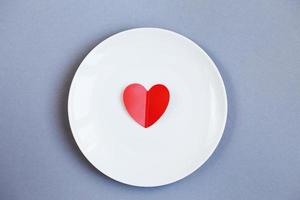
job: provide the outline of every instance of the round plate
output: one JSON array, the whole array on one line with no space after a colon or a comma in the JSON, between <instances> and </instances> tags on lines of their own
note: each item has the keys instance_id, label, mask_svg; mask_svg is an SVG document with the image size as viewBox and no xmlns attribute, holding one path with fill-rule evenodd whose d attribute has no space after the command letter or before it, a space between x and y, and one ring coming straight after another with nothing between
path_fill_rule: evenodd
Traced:
<instances>
[{"instance_id":1,"label":"round plate","mask_svg":"<svg viewBox=\"0 0 300 200\"><path fill-rule=\"evenodd\" d=\"M116 34L103 41L88 54L79 67L72 82L69 95L68 108L69 119L74 137L81 151L92 164L103 173L113 179L130 185L147 187L165 185L181 179L192 173L198 168L211 156L222 136L227 116L227 101L225 89L222 79L214 63L204 51L192 41L176 33L167 30L155 28L137 28ZM141 126L132 119L125 109L122 97L124 89L132 83L142 84L147 89L156 84L164 84L170 92L170 99L169 104L165 112L157 122L147 129Z\"/></svg>"}]
</instances>

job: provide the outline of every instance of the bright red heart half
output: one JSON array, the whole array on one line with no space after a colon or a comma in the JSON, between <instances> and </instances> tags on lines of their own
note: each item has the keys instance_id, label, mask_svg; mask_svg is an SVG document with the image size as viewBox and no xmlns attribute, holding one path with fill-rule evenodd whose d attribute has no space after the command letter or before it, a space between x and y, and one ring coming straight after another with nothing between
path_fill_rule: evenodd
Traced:
<instances>
[{"instance_id":1,"label":"bright red heart half","mask_svg":"<svg viewBox=\"0 0 300 200\"><path fill-rule=\"evenodd\" d=\"M159 84L152 86L148 92L143 85L135 83L127 86L123 93L123 101L127 111L132 118L138 123L142 126L146 128L154 124L162 115L165 111L168 105L170 96L169 91L165 85Z\"/></svg>"}]
</instances>

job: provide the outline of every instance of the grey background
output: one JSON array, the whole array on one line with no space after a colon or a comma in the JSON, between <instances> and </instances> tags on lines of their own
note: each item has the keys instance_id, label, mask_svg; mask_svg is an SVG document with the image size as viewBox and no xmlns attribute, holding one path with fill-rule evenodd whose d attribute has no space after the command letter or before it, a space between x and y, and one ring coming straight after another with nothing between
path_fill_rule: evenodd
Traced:
<instances>
[{"instance_id":1,"label":"grey background","mask_svg":"<svg viewBox=\"0 0 300 200\"><path fill-rule=\"evenodd\" d=\"M293 200L300 199L300 23L300 2L296 0L253 0L199 1L195 0L157 1L151 0L121 1L102 0L86 1L56 0L58 1L20 0L0 0L0 171L0 199L16 200L55 199L122 199L126 200L143 199L210 199L215 200L252 199ZM112 34L131 28L145 26L166 28L187 36L203 47L216 63L223 77L228 93L229 110L227 126L222 140L216 151L206 164L190 176L174 184L156 188L141 188L129 186L116 182L104 176L88 163L78 149L72 137L68 123L66 106L68 89L75 71L82 60L93 47Z\"/></svg>"}]
</instances>

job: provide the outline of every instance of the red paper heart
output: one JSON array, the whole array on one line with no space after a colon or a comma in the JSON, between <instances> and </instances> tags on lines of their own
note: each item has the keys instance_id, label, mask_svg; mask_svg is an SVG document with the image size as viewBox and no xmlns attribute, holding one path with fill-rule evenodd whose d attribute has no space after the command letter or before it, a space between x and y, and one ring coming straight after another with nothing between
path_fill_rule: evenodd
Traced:
<instances>
[{"instance_id":1,"label":"red paper heart","mask_svg":"<svg viewBox=\"0 0 300 200\"><path fill-rule=\"evenodd\" d=\"M162 115L165 111L168 105L169 101L169 93L168 88L161 84L153 85L148 92L141 84L134 83L127 86L123 93L123 101L127 111L134 120L142 126L146 128L154 124Z\"/></svg>"}]
</instances>

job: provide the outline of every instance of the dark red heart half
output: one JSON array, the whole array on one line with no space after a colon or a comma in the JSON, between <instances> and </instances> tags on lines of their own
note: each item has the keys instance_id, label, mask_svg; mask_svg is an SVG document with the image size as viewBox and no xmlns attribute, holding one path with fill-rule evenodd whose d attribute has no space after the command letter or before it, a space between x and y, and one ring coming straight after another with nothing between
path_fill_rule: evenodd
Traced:
<instances>
[{"instance_id":1,"label":"dark red heart half","mask_svg":"<svg viewBox=\"0 0 300 200\"><path fill-rule=\"evenodd\" d=\"M165 111L168 105L170 96L167 87L161 84L158 84L151 87L148 92L141 84L134 83L127 86L123 93L123 101L127 111L132 118L138 123L142 126L146 128L154 124L162 115Z\"/></svg>"}]
</instances>

